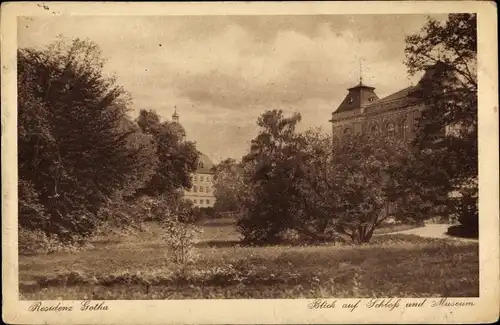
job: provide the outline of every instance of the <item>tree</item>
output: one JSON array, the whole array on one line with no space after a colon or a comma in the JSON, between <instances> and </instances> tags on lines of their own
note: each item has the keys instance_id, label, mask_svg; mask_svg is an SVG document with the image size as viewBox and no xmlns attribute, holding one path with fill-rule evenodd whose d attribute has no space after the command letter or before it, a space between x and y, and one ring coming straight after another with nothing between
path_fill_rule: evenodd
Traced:
<instances>
[{"instance_id":1,"label":"tree","mask_svg":"<svg viewBox=\"0 0 500 325\"><path fill-rule=\"evenodd\" d=\"M262 114L257 120L257 124L262 130L251 143L250 152L242 158L242 166L244 171L245 187L244 201L242 203L243 213L237 224L237 228L247 241L255 243L266 243L278 241L281 232L286 229L293 217L293 197L297 194L293 183L301 170L295 158L300 150L299 138L295 131L296 125L302 120L299 113L286 118L281 110L270 110Z\"/></svg>"},{"instance_id":2,"label":"tree","mask_svg":"<svg viewBox=\"0 0 500 325\"><path fill-rule=\"evenodd\" d=\"M214 208L217 213L231 212L235 212L239 211L242 191L244 184L243 173L243 169L241 165L237 163L234 159L228 158L213 167L214 175L214 193L216 197Z\"/></svg>"},{"instance_id":3,"label":"tree","mask_svg":"<svg viewBox=\"0 0 500 325\"><path fill-rule=\"evenodd\" d=\"M477 119L477 74L476 61L477 55L476 14L450 14L444 25L434 20L429 20L420 33L406 37L406 63L410 74L425 70L430 64L435 67L433 77L425 79L420 83L422 99L427 108L418 121L418 132L415 140L416 152L416 162L421 170L413 180L415 194L420 195L423 200L457 216L461 223L477 230L478 218L477 204L478 190L477 186L478 172Z\"/></svg>"},{"instance_id":4,"label":"tree","mask_svg":"<svg viewBox=\"0 0 500 325\"><path fill-rule=\"evenodd\" d=\"M191 188L191 175L197 168L199 154L193 142L189 142L183 141L184 132L180 125L167 121L161 122L160 117L156 112L152 111L141 110L137 123L143 132L150 135L154 140L159 161L154 174L146 185L139 193L154 196L169 194L181 188Z\"/></svg>"},{"instance_id":5,"label":"tree","mask_svg":"<svg viewBox=\"0 0 500 325\"><path fill-rule=\"evenodd\" d=\"M313 240L332 240L339 234L346 235L356 244L368 242L379 225L391 216L402 218L409 216L398 211L403 204L399 204L404 197L406 168L409 155L409 147L396 137L384 137L361 134L354 135L340 143L332 144L331 137L322 135L317 132L309 131L303 135L305 145L300 162L305 166L297 186L300 191L299 209L293 224L298 232ZM418 219L415 215L413 220Z\"/></svg>"},{"instance_id":6,"label":"tree","mask_svg":"<svg viewBox=\"0 0 500 325\"><path fill-rule=\"evenodd\" d=\"M141 145L134 145L133 139L139 130L122 124L128 120L127 111L130 99L124 89L117 85L114 79L105 77L103 70L104 61L96 44L78 39L71 41L61 39L42 50L22 49L18 51L18 95L19 129L18 136L20 192L33 194L23 197L20 206L28 205L42 207L47 216L42 218L44 222L33 222L33 214L19 214L20 227L39 228L49 234L57 234L61 239L69 240L76 235L84 237L92 233L100 223L98 211L107 201L119 192L131 192L148 178L155 162L151 157L152 147L142 140Z\"/></svg>"}]
</instances>

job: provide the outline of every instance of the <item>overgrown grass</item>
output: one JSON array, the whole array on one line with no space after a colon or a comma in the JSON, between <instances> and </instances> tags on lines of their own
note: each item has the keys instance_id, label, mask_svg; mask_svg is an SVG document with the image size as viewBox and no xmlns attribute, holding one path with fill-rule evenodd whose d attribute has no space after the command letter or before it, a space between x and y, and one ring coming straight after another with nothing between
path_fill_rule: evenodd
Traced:
<instances>
[{"instance_id":1,"label":"overgrown grass","mask_svg":"<svg viewBox=\"0 0 500 325\"><path fill-rule=\"evenodd\" d=\"M197 249L200 257L196 262L182 267L168 261L166 245L160 240L161 229L150 224L149 231L136 236L96 242L93 249L74 253L54 253L50 255L21 256L19 261L20 275L20 291L24 299L173 299L224 298L299 298L322 297L380 297L479 296L478 275L479 277L478 244L438 239L426 239L410 235L387 235L374 237L371 243L363 246L342 245L243 247L233 245L214 247L201 243ZM220 241L237 242L238 238L230 221L217 220L217 225L209 223L204 226L204 242Z\"/></svg>"}]
</instances>

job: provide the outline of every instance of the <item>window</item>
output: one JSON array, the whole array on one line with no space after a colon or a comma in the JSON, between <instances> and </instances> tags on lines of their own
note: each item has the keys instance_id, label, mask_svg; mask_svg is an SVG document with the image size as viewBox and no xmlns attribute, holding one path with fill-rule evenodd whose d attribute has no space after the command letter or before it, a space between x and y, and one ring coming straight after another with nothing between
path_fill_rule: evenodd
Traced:
<instances>
[{"instance_id":1,"label":"window","mask_svg":"<svg viewBox=\"0 0 500 325\"><path fill-rule=\"evenodd\" d=\"M206 201L206 204L210 204L210 200L208 198Z\"/></svg>"},{"instance_id":2,"label":"window","mask_svg":"<svg viewBox=\"0 0 500 325\"><path fill-rule=\"evenodd\" d=\"M207 185L206 190L206 192L209 193L210 191L210 189Z\"/></svg>"},{"instance_id":3,"label":"window","mask_svg":"<svg viewBox=\"0 0 500 325\"><path fill-rule=\"evenodd\" d=\"M201 176L200 179L201 182L205 181L204 180L204 176Z\"/></svg>"},{"instance_id":4,"label":"window","mask_svg":"<svg viewBox=\"0 0 500 325\"><path fill-rule=\"evenodd\" d=\"M354 99L351 97L349 97L348 100L348 104L350 104L354 103Z\"/></svg>"},{"instance_id":5,"label":"window","mask_svg":"<svg viewBox=\"0 0 500 325\"><path fill-rule=\"evenodd\" d=\"M379 134L379 128L378 124L375 123L374 125L373 123L370 129L370 132L373 134Z\"/></svg>"},{"instance_id":6,"label":"window","mask_svg":"<svg viewBox=\"0 0 500 325\"><path fill-rule=\"evenodd\" d=\"M197 190L197 186L193 186L193 192L195 192L196 194Z\"/></svg>"},{"instance_id":7,"label":"window","mask_svg":"<svg viewBox=\"0 0 500 325\"><path fill-rule=\"evenodd\" d=\"M404 139L406 139L408 135L408 128L409 128L407 123L406 122L403 126L403 135Z\"/></svg>"},{"instance_id":8,"label":"window","mask_svg":"<svg viewBox=\"0 0 500 325\"><path fill-rule=\"evenodd\" d=\"M204 187L202 186L200 186L200 190L199 188L200 192L204 192Z\"/></svg>"},{"instance_id":9,"label":"window","mask_svg":"<svg viewBox=\"0 0 500 325\"><path fill-rule=\"evenodd\" d=\"M200 167L198 168L203 168L204 166L203 162L200 161L198 165Z\"/></svg>"},{"instance_id":10,"label":"window","mask_svg":"<svg viewBox=\"0 0 500 325\"><path fill-rule=\"evenodd\" d=\"M396 128L394 123L392 122L388 122L386 125L386 134L389 136L395 136L396 134Z\"/></svg>"}]
</instances>

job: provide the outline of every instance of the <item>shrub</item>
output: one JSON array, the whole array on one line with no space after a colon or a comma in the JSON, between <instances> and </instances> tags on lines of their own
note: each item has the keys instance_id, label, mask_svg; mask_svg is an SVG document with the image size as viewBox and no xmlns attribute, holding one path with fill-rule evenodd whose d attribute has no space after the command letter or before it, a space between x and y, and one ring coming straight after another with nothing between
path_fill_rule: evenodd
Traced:
<instances>
[{"instance_id":1,"label":"shrub","mask_svg":"<svg viewBox=\"0 0 500 325\"><path fill-rule=\"evenodd\" d=\"M24 255L29 255L41 253L49 253L57 250L56 247L58 242L54 236L50 236L39 230L30 230L20 227L18 234L18 240L19 254Z\"/></svg>"},{"instance_id":2,"label":"shrub","mask_svg":"<svg viewBox=\"0 0 500 325\"><path fill-rule=\"evenodd\" d=\"M50 253L62 251L77 251L80 249L84 248L84 242L82 238L72 237L72 242L62 242L57 235L51 234L47 234L40 230L31 230L23 227L19 227L18 236L18 247L20 255L48 254Z\"/></svg>"},{"instance_id":3,"label":"shrub","mask_svg":"<svg viewBox=\"0 0 500 325\"><path fill-rule=\"evenodd\" d=\"M456 226L451 226L447 229L447 233L446 234L450 236L466 238L478 238L479 236L478 229L476 228L469 228L465 227L462 225L454 225Z\"/></svg>"},{"instance_id":4,"label":"shrub","mask_svg":"<svg viewBox=\"0 0 500 325\"><path fill-rule=\"evenodd\" d=\"M174 218L172 220L168 220L163 223L162 226L166 233L163 237L169 249L169 254L174 262L183 265L187 263L193 262L196 258L194 244L198 243L198 238L202 231L202 230L195 225L181 222Z\"/></svg>"}]
</instances>

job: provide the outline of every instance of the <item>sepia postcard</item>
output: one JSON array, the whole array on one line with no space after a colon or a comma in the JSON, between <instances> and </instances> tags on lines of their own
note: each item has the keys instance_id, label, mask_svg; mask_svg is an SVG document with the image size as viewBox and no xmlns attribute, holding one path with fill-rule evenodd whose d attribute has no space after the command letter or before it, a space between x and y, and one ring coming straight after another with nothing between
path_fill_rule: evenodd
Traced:
<instances>
[{"instance_id":1,"label":"sepia postcard","mask_svg":"<svg viewBox=\"0 0 500 325\"><path fill-rule=\"evenodd\" d=\"M497 14L495 3L486 1L308 1L300 2L6 2L1 6L2 130L2 320L8 324L292 324L461 323L496 322L499 316L499 165Z\"/></svg>"}]
</instances>

